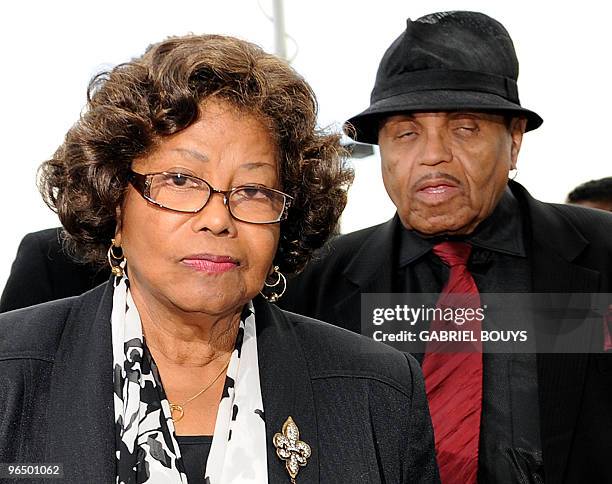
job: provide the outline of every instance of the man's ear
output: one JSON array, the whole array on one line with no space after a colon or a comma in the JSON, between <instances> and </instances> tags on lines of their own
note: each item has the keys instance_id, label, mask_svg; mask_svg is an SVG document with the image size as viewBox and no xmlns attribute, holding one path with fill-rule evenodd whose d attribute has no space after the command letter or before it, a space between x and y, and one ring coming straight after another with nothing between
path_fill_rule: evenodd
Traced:
<instances>
[{"instance_id":1,"label":"man's ear","mask_svg":"<svg viewBox=\"0 0 612 484\"><path fill-rule=\"evenodd\" d=\"M527 118L512 118L509 129L511 138L511 169L516 169L517 167L518 154L519 154L522 143L523 136L525 132L527 122Z\"/></svg>"}]
</instances>

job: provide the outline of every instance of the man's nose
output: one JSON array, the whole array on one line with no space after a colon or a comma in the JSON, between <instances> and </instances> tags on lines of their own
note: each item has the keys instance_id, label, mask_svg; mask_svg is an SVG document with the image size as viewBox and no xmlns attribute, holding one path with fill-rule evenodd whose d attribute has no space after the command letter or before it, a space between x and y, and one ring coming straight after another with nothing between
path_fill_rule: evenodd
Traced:
<instances>
[{"instance_id":1,"label":"man's nose","mask_svg":"<svg viewBox=\"0 0 612 484\"><path fill-rule=\"evenodd\" d=\"M435 130L427 130L422 136L422 143L420 160L421 164L430 165L432 166L437 164L451 161L453 157L449 139L444 130L437 129Z\"/></svg>"}]
</instances>

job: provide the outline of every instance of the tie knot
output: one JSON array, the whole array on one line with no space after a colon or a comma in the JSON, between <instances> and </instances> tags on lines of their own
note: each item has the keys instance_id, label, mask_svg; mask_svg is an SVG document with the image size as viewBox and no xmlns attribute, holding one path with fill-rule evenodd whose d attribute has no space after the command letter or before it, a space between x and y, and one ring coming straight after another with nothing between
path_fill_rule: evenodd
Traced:
<instances>
[{"instance_id":1,"label":"tie knot","mask_svg":"<svg viewBox=\"0 0 612 484\"><path fill-rule=\"evenodd\" d=\"M466 265L471 252L472 247L468 243L453 241L446 241L436 244L433 248L433 252L446 264L451 267L459 265Z\"/></svg>"}]
</instances>

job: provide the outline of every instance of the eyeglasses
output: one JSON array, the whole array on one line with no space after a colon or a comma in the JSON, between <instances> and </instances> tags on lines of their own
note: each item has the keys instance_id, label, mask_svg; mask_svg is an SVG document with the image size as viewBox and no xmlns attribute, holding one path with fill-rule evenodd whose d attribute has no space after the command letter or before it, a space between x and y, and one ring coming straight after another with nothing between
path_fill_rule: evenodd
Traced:
<instances>
[{"instance_id":1,"label":"eyeglasses","mask_svg":"<svg viewBox=\"0 0 612 484\"><path fill-rule=\"evenodd\" d=\"M178 212L191 213L197 213L205 207L214 193L222 194L224 203L232 217L240 221L257 224L269 224L278 222L286 218L288 209L293 198L283 192L258 184L243 185L223 191L214 188L206 181L195 176L172 172L165 172L142 174L130 170L128 180L144 199L162 208Z\"/></svg>"}]
</instances>

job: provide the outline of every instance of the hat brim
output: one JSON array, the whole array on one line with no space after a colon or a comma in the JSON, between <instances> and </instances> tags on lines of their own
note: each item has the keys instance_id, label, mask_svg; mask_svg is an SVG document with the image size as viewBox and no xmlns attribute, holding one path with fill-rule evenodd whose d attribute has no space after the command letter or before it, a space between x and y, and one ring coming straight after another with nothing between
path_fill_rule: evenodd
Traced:
<instances>
[{"instance_id":1,"label":"hat brim","mask_svg":"<svg viewBox=\"0 0 612 484\"><path fill-rule=\"evenodd\" d=\"M543 119L536 113L509 101L495 94L471 91L434 90L430 91L420 91L397 95L377 101L361 113L349 119L344 125L345 133L359 143L378 144L378 134L380 119L395 113L410 112L466 111L489 112L522 116L527 119L526 132L537 128L543 123Z\"/></svg>"}]
</instances>

